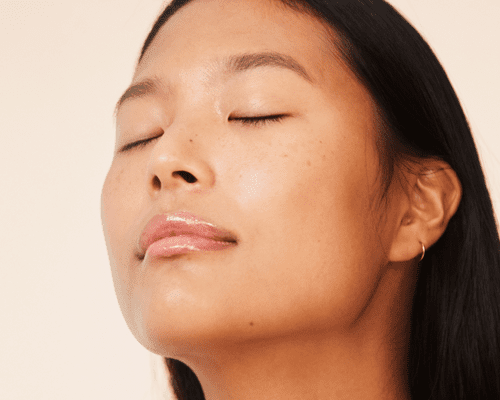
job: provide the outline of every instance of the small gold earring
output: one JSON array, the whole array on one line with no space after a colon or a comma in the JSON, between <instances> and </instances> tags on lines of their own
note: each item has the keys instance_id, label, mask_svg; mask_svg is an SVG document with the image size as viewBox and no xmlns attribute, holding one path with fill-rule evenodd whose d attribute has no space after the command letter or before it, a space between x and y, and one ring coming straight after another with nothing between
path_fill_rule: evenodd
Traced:
<instances>
[{"instance_id":1,"label":"small gold earring","mask_svg":"<svg viewBox=\"0 0 500 400\"><path fill-rule=\"evenodd\" d=\"M425 247L423 243L421 241L422 249L422 255L420 260L419 261L419 262L423 260L425 253Z\"/></svg>"}]
</instances>

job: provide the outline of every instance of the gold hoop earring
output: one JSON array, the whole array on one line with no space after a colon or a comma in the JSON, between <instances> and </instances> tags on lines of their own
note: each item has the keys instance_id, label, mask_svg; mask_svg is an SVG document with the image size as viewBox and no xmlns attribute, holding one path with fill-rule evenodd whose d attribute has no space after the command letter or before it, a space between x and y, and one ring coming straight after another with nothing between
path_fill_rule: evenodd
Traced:
<instances>
[{"instance_id":1,"label":"gold hoop earring","mask_svg":"<svg viewBox=\"0 0 500 400\"><path fill-rule=\"evenodd\" d=\"M425 253L425 247L423 243L421 241L422 247L422 255L420 260L419 261L419 262L423 260Z\"/></svg>"}]
</instances>

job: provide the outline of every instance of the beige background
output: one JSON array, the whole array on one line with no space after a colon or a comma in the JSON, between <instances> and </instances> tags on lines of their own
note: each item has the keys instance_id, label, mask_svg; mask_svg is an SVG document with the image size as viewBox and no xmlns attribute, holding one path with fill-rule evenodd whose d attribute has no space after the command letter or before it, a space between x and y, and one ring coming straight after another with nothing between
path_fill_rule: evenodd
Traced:
<instances>
[{"instance_id":1,"label":"beige background","mask_svg":"<svg viewBox=\"0 0 500 400\"><path fill-rule=\"evenodd\" d=\"M162 5L162 0L10 1L0 0L0 317L0 399L62 399L146 399L151 381L149 354L135 340L124 323L115 298L100 221L100 189L111 160L114 141L113 106L130 81L139 49ZM471 123L498 213L500 209L500 139L498 119L500 107L500 27L500 1L493 0L391 0L428 40L447 70Z\"/></svg>"}]
</instances>

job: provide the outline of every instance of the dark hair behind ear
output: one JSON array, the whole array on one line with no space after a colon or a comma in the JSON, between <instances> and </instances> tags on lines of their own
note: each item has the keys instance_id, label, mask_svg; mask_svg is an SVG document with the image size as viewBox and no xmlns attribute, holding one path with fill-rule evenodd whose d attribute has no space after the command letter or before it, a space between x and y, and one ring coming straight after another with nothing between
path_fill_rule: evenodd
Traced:
<instances>
[{"instance_id":1,"label":"dark hair behind ear","mask_svg":"<svg viewBox=\"0 0 500 400\"><path fill-rule=\"evenodd\" d=\"M280 0L295 9L316 15L328 23L341 39L339 46L345 60L378 103L379 111L387 129L381 136L381 151L386 159L386 186L390 183L395 165L403 165L408 157L433 158L444 160L454 169L462 185L463 196L459 207L440 240L428 250L421 264L414 300L408 369L411 393L414 400L435 399L500 399L500 242L492 205L472 135L459 101L442 67L426 42L403 17L383 0L356 0L320 1ZM170 359L168 363L178 398L192 400L205 399L195 374L186 365ZM175 0L158 19L144 45L141 54L141 60L161 26L178 10L191 0Z\"/></svg>"}]
</instances>

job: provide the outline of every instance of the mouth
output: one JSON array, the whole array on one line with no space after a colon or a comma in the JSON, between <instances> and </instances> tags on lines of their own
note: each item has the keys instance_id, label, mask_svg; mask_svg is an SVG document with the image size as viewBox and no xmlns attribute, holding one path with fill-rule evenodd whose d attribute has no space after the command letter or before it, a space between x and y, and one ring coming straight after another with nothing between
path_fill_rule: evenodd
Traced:
<instances>
[{"instance_id":1,"label":"mouth","mask_svg":"<svg viewBox=\"0 0 500 400\"><path fill-rule=\"evenodd\" d=\"M142 261L147 254L152 257L171 257L177 255L185 254L190 252L213 251L223 250L237 245L237 239L234 234L215 225L193 214L186 212L177 212L168 214L159 214L155 216L148 222L139 239L137 257Z\"/></svg>"}]
</instances>

